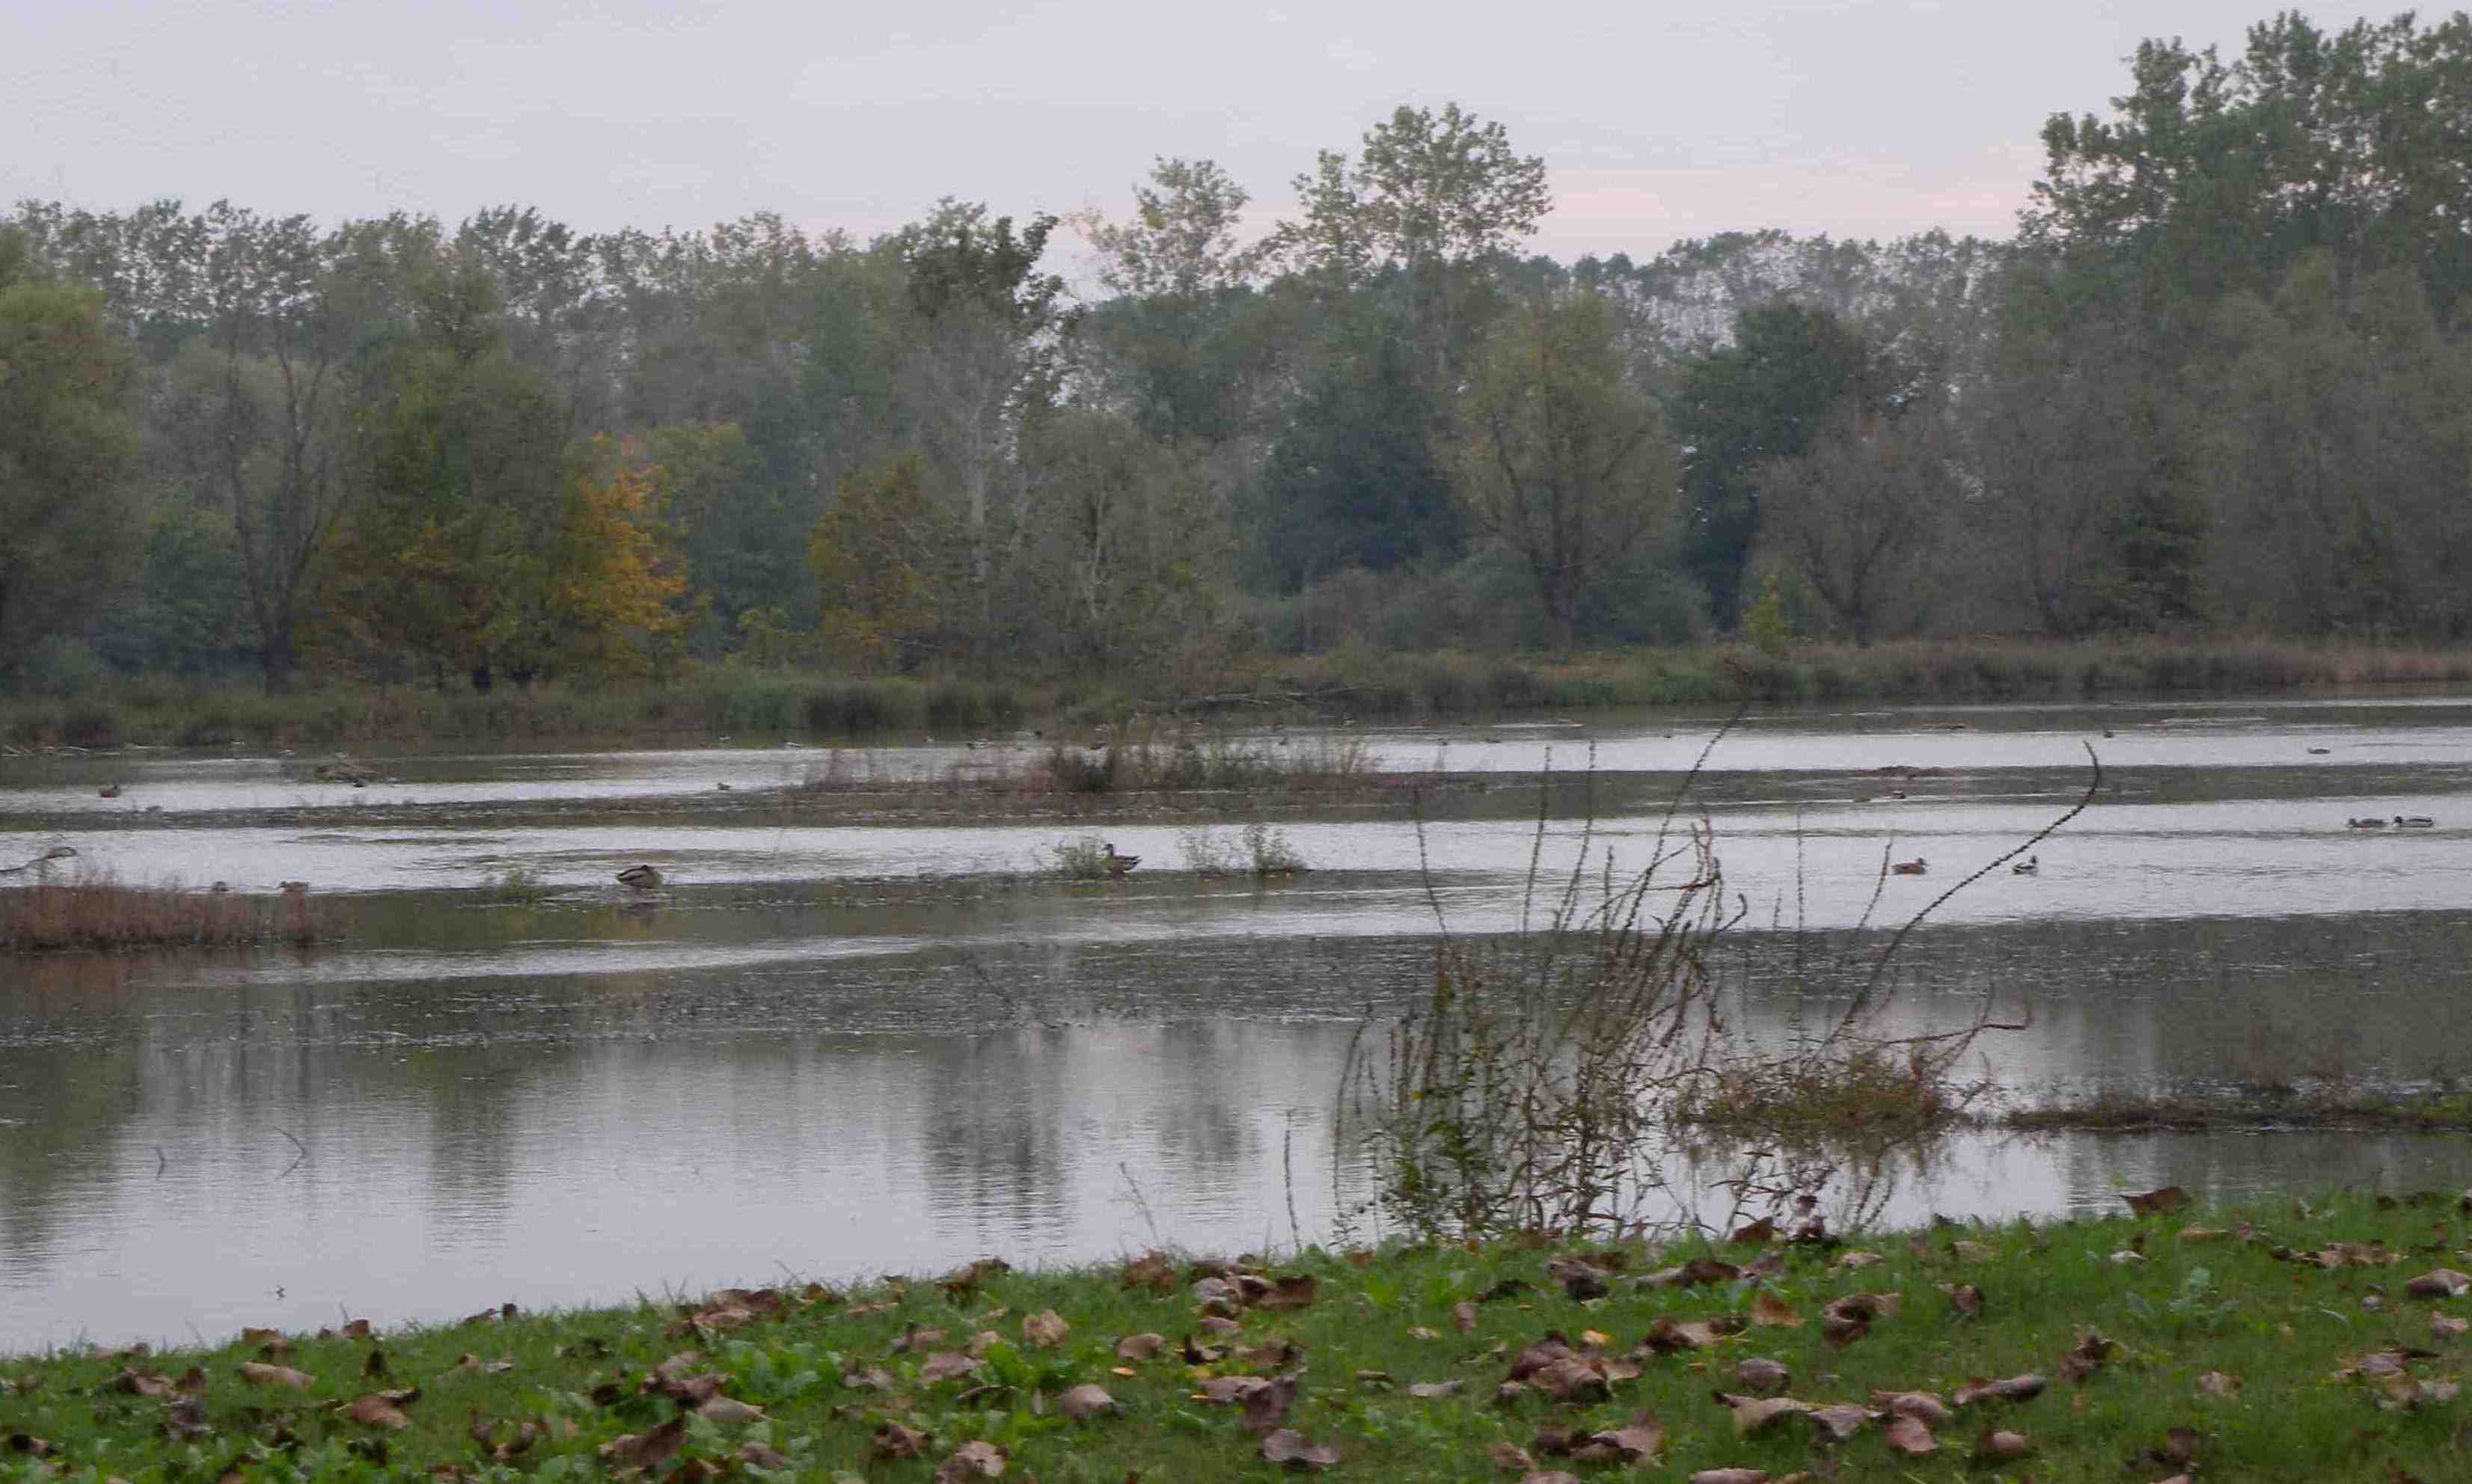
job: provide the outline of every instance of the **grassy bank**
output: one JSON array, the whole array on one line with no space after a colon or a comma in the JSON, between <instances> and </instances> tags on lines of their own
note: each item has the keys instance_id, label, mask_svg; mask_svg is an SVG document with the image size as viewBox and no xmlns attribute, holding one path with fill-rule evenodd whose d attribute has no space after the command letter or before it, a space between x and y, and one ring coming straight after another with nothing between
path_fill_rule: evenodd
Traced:
<instances>
[{"instance_id":1,"label":"grassy bank","mask_svg":"<svg viewBox=\"0 0 2472 1484\"><path fill-rule=\"evenodd\" d=\"M330 746L376 742L511 744L585 739L652 741L747 734L963 739L1032 724L1079 725L1149 714L1206 715L1233 720L1446 718L1626 706L1717 706L1742 702L2080 700L2145 696L2472 684L2472 650L2231 641L2034 642L1988 640L1850 646L1809 644L1773 656L1741 645L1628 650L1561 659L1361 651L1267 661L1178 688L1089 680L839 679L790 672L709 667L666 683L566 683L489 692L333 684L271 697L251 688L131 681L82 697L0 696L0 742L17 748L260 745Z\"/></svg>"},{"instance_id":2,"label":"grassy bank","mask_svg":"<svg viewBox=\"0 0 2472 1484\"><path fill-rule=\"evenodd\" d=\"M434 1329L285 1337L257 1331L212 1351L119 1351L0 1361L0 1477L248 1480L388 1472L442 1479L601 1477L1096 1481L1269 1478L1288 1467L1380 1480L1622 1478L2015 1480L2445 1480L2472 1471L2472 1403L2462 1398L2472 1194L2393 1201L2351 1197L2206 1213L2166 1209L2060 1224L1942 1229L1871 1239L1789 1242L1762 1229L1715 1243L1570 1249L1546 1241L1372 1251L1252 1266L1153 1258L1101 1270L1026 1275L986 1262L951 1277L838 1293L815 1286L717 1293L701 1301L546 1316L495 1311Z\"/></svg>"},{"instance_id":3,"label":"grassy bank","mask_svg":"<svg viewBox=\"0 0 2472 1484\"><path fill-rule=\"evenodd\" d=\"M2125 1132L2163 1129L2187 1130L2248 1127L2351 1129L2383 1132L2472 1132L2472 1092L2458 1090L2413 1092L2351 1088L2246 1088L2181 1095L2107 1094L2038 1104L2004 1112L1995 1120L1998 1126L2028 1131Z\"/></svg>"}]
</instances>

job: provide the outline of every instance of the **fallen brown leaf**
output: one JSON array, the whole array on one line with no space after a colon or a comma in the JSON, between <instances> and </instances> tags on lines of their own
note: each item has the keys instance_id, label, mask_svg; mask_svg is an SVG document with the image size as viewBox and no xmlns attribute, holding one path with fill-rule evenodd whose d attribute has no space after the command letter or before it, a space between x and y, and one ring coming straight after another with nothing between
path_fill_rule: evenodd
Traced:
<instances>
[{"instance_id":1,"label":"fallen brown leaf","mask_svg":"<svg viewBox=\"0 0 2472 1484\"><path fill-rule=\"evenodd\" d=\"M1026 1318L1021 1324L1025 1340L1034 1348L1051 1348L1061 1343L1070 1332L1070 1325L1051 1308Z\"/></svg>"},{"instance_id":2,"label":"fallen brown leaf","mask_svg":"<svg viewBox=\"0 0 2472 1484\"><path fill-rule=\"evenodd\" d=\"M767 1415L763 1408L725 1396L715 1395L694 1408L697 1414L713 1423L725 1425L736 1425L763 1419Z\"/></svg>"},{"instance_id":3,"label":"fallen brown leaf","mask_svg":"<svg viewBox=\"0 0 2472 1484\"><path fill-rule=\"evenodd\" d=\"M2434 1335L2439 1338L2462 1338L2472 1328L2472 1319L2445 1315L2432 1311L2430 1316L2431 1328Z\"/></svg>"},{"instance_id":4,"label":"fallen brown leaf","mask_svg":"<svg viewBox=\"0 0 2472 1484\"><path fill-rule=\"evenodd\" d=\"M1871 1407L1892 1415L1913 1417L1933 1426L1944 1421L1949 1414L1949 1408L1937 1394L1926 1391L1912 1391L1897 1393L1876 1390L1871 1393Z\"/></svg>"},{"instance_id":5,"label":"fallen brown leaf","mask_svg":"<svg viewBox=\"0 0 2472 1484\"><path fill-rule=\"evenodd\" d=\"M1768 1484L1769 1475L1763 1471L1749 1468L1721 1468L1697 1472L1689 1476L1688 1484Z\"/></svg>"},{"instance_id":6,"label":"fallen brown leaf","mask_svg":"<svg viewBox=\"0 0 2472 1484\"><path fill-rule=\"evenodd\" d=\"M2406 1291L2409 1296L2423 1298L2451 1298L2460 1296L2472 1288L2472 1276L2457 1270L2440 1268L2412 1279L2406 1284Z\"/></svg>"},{"instance_id":7,"label":"fallen brown leaf","mask_svg":"<svg viewBox=\"0 0 2472 1484\"><path fill-rule=\"evenodd\" d=\"M1609 1292L1604 1273L1591 1264L1570 1260L1555 1260L1548 1262L1548 1270L1551 1276L1561 1284L1568 1298L1581 1302L1604 1297Z\"/></svg>"},{"instance_id":8,"label":"fallen brown leaf","mask_svg":"<svg viewBox=\"0 0 2472 1484\"><path fill-rule=\"evenodd\" d=\"M2200 1376L2198 1384L2198 1391L2204 1396L2226 1399L2236 1398L2243 1383L2241 1378L2218 1371L2209 1371Z\"/></svg>"},{"instance_id":9,"label":"fallen brown leaf","mask_svg":"<svg viewBox=\"0 0 2472 1484\"><path fill-rule=\"evenodd\" d=\"M1937 1444L1927 1424L1920 1418L1909 1415L1898 1415L1890 1418L1883 1426L1883 1437L1889 1447L1911 1456L1924 1456L1937 1451Z\"/></svg>"},{"instance_id":10,"label":"fallen brown leaf","mask_svg":"<svg viewBox=\"0 0 2472 1484\"><path fill-rule=\"evenodd\" d=\"M929 1435L887 1419L876 1427L871 1446L876 1457L898 1459L917 1457L929 1439ZM683 1436L683 1419L678 1424Z\"/></svg>"},{"instance_id":11,"label":"fallen brown leaf","mask_svg":"<svg viewBox=\"0 0 2472 1484\"><path fill-rule=\"evenodd\" d=\"M963 1480L1001 1478L1005 1473L1009 1456L1006 1449L984 1440L963 1443L939 1465L935 1477L937 1484L961 1484Z\"/></svg>"},{"instance_id":12,"label":"fallen brown leaf","mask_svg":"<svg viewBox=\"0 0 2472 1484\"><path fill-rule=\"evenodd\" d=\"M1311 1275L1296 1274L1279 1277L1267 1292L1252 1298L1253 1307L1268 1310L1284 1310L1303 1307L1314 1304L1318 1291L1318 1279Z\"/></svg>"},{"instance_id":13,"label":"fallen brown leaf","mask_svg":"<svg viewBox=\"0 0 2472 1484\"><path fill-rule=\"evenodd\" d=\"M315 1378L297 1370L268 1363L250 1361L240 1363L238 1370L243 1379L252 1384L270 1384L286 1386L305 1392L312 1389L316 1383Z\"/></svg>"},{"instance_id":14,"label":"fallen brown leaf","mask_svg":"<svg viewBox=\"0 0 2472 1484\"><path fill-rule=\"evenodd\" d=\"M1315 1444L1301 1434L1286 1428L1279 1428L1263 1437L1260 1451L1266 1461L1294 1469L1322 1470L1338 1464L1342 1456L1338 1448L1328 1444Z\"/></svg>"},{"instance_id":15,"label":"fallen brown leaf","mask_svg":"<svg viewBox=\"0 0 2472 1484\"><path fill-rule=\"evenodd\" d=\"M2177 1210L2186 1202L2185 1192L2178 1186L2171 1186L2145 1192L2131 1193L2124 1191L2123 1196L2133 1214L2141 1215L2167 1213Z\"/></svg>"},{"instance_id":16,"label":"fallen brown leaf","mask_svg":"<svg viewBox=\"0 0 2472 1484\"><path fill-rule=\"evenodd\" d=\"M1972 1284L1943 1284L1938 1285L1940 1291L1947 1297L1954 1311L1963 1318L1980 1318L1983 1310L1983 1298L1979 1288Z\"/></svg>"},{"instance_id":17,"label":"fallen brown leaf","mask_svg":"<svg viewBox=\"0 0 2472 1484\"><path fill-rule=\"evenodd\" d=\"M920 1379L923 1384L933 1384L958 1377L969 1375L977 1371L982 1363L979 1359L960 1352L938 1352L928 1355L920 1373Z\"/></svg>"},{"instance_id":18,"label":"fallen brown leaf","mask_svg":"<svg viewBox=\"0 0 2472 1484\"><path fill-rule=\"evenodd\" d=\"M1163 1334L1147 1331L1120 1338L1114 1349L1115 1356L1128 1360L1146 1360L1153 1358L1160 1354L1166 1343Z\"/></svg>"},{"instance_id":19,"label":"fallen brown leaf","mask_svg":"<svg viewBox=\"0 0 2472 1484\"><path fill-rule=\"evenodd\" d=\"M1986 1428L1978 1441L1975 1451L1975 1461L1982 1463L2007 1462L2024 1456L2031 1451L2032 1446L2026 1434L2011 1430L1994 1430Z\"/></svg>"},{"instance_id":20,"label":"fallen brown leaf","mask_svg":"<svg viewBox=\"0 0 2472 1484\"><path fill-rule=\"evenodd\" d=\"M1095 1384L1085 1383L1068 1389L1058 1400L1058 1409L1072 1421L1082 1422L1101 1415L1116 1412L1118 1403L1105 1389Z\"/></svg>"},{"instance_id":21,"label":"fallen brown leaf","mask_svg":"<svg viewBox=\"0 0 2472 1484\"><path fill-rule=\"evenodd\" d=\"M1985 1244L1959 1238L1951 1243L1952 1251L1961 1260L1968 1262L1985 1262L1994 1260L1998 1255L1997 1250Z\"/></svg>"},{"instance_id":22,"label":"fallen brown leaf","mask_svg":"<svg viewBox=\"0 0 2472 1484\"><path fill-rule=\"evenodd\" d=\"M1524 1449L1507 1441L1497 1441L1488 1446L1487 1458L1497 1469L1526 1471L1533 1468L1533 1459Z\"/></svg>"},{"instance_id":23,"label":"fallen brown leaf","mask_svg":"<svg viewBox=\"0 0 2472 1484\"><path fill-rule=\"evenodd\" d=\"M1840 1255L1831 1265L1855 1270L1883 1262L1887 1260L1881 1254L1857 1250L1849 1250Z\"/></svg>"},{"instance_id":24,"label":"fallen brown leaf","mask_svg":"<svg viewBox=\"0 0 2472 1484\"><path fill-rule=\"evenodd\" d=\"M687 1423L683 1414L642 1434L623 1435L600 1446L599 1454L604 1460L621 1467L654 1470L677 1454L683 1448L687 1435Z\"/></svg>"},{"instance_id":25,"label":"fallen brown leaf","mask_svg":"<svg viewBox=\"0 0 2472 1484\"><path fill-rule=\"evenodd\" d=\"M1421 1399L1431 1399L1458 1395L1463 1390L1464 1382L1461 1378L1440 1382L1413 1382L1406 1388L1410 1396Z\"/></svg>"},{"instance_id":26,"label":"fallen brown leaf","mask_svg":"<svg viewBox=\"0 0 2472 1484\"><path fill-rule=\"evenodd\" d=\"M1592 1463L1636 1463L1653 1460L1662 1449L1665 1440L1665 1430L1652 1415L1642 1412L1624 1427L1597 1431L1584 1443L1572 1450L1572 1456L1579 1461Z\"/></svg>"},{"instance_id":27,"label":"fallen brown leaf","mask_svg":"<svg viewBox=\"0 0 2472 1484\"><path fill-rule=\"evenodd\" d=\"M1765 1429L1783 1417L1801 1414L1810 1410L1809 1404L1790 1398L1761 1398L1718 1392L1715 1399L1731 1409L1737 1437L1747 1437Z\"/></svg>"},{"instance_id":28,"label":"fallen brown leaf","mask_svg":"<svg viewBox=\"0 0 2472 1484\"><path fill-rule=\"evenodd\" d=\"M1281 1426L1297 1395L1297 1382L1294 1375L1272 1378L1265 1384L1242 1397L1245 1415L1242 1425L1257 1435L1264 1435Z\"/></svg>"},{"instance_id":29,"label":"fallen brown leaf","mask_svg":"<svg viewBox=\"0 0 2472 1484\"><path fill-rule=\"evenodd\" d=\"M1177 1285L1172 1260L1166 1253L1153 1250L1142 1257L1127 1263L1121 1275L1121 1284L1127 1288L1146 1287L1161 1293L1172 1292Z\"/></svg>"},{"instance_id":30,"label":"fallen brown leaf","mask_svg":"<svg viewBox=\"0 0 2472 1484\"><path fill-rule=\"evenodd\" d=\"M1607 1377L1595 1363L1575 1357L1567 1357L1550 1362L1528 1378L1529 1383L1558 1401L1581 1402L1604 1400L1608 1394Z\"/></svg>"},{"instance_id":31,"label":"fallen brown leaf","mask_svg":"<svg viewBox=\"0 0 2472 1484\"><path fill-rule=\"evenodd\" d=\"M1749 1357L1739 1362L1734 1370L1737 1383L1755 1393L1785 1390L1791 1383L1791 1370L1778 1360L1762 1357Z\"/></svg>"},{"instance_id":32,"label":"fallen brown leaf","mask_svg":"<svg viewBox=\"0 0 2472 1484\"><path fill-rule=\"evenodd\" d=\"M362 1425L389 1429L397 1429L409 1425L411 1421L401 1407L417 1399L419 1392L408 1391L365 1394L351 1402L345 1410L351 1420Z\"/></svg>"},{"instance_id":33,"label":"fallen brown leaf","mask_svg":"<svg viewBox=\"0 0 2472 1484\"><path fill-rule=\"evenodd\" d=\"M787 1455L764 1444L749 1441L741 1445L736 1455L740 1461L752 1467L775 1472L786 1471L793 1467L793 1460Z\"/></svg>"},{"instance_id":34,"label":"fallen brown leaf","mask_svg":"<svg viewBox=\"0 0 2472 1484\"><path fill-rule=\"evenodd\" d=\"M1472 1301L1462 1301L1453 1307L1453 1318L1461 1332L1471 1332L1476 1329L1478 1321L1477 1305Z\"/></svg>"},{"instance_id":35,"label":"fallen brown leaf","mask_svg":"<svg viewBox=\"0 0 2472 1484\"><path fill-rule=\"evenodd\" d=\"M208 1436L212 1431L206 1421L202 1397L189 1396L166 1405L162 1426L165 1434L176 1441L194 1442Z\"/></svg>"},{"instance_id":36,"label":"fallen brown leaf","mask_svg":"<svg viewBox=\"0 0 2472 1484\"><path fill-rule=\"evenodd\" d=\"M1775 1239L1778 1231L1772 1219L1765 1216L1735 1230L1728 1237L1729 1243L1751 1243L1766 1244Z\"/></svg>"},{"instance_id":37,"label":"fallen brown leaf","mask_svg":"<svg viewBox=\"0 0 2472 1484\"><path fill-rule=\"evenodd\" d=\"M1985 1380L1978 1378L1956 1392L1952 1399L1955 1404L1961 1407L1980 1400L2001 1400L2025 1401L2040 1395L2049 1384L2044 1377L2032 1373L1998 1380Z\"/></svg>"},{"instance_id":38,"label":"fallen brown leaf","mask_svg":"<svg viewBox=\"0 0 2472 1484\"><path fill-rule=\"evenodd\" d=\"M1753 1296L1748 1308L1748 1320L1753 1326L1770 1327L1801 1327L1804 1323L1803 1317L1783 1301L1766 1289L1762 1289Z\"/></svg>"}]
</instances>

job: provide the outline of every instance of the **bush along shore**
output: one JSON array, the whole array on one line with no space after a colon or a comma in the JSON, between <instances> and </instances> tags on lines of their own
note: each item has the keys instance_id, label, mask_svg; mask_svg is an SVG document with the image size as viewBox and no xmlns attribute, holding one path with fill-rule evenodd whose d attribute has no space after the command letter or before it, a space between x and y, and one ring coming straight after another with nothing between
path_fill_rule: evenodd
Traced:
<instances>
[{"instance_id":1,"label":"bush along shore","mask_svg":"<svg viewBox=\"0 0 2472 1484\"><path fill-rule=\"evenodd\" d=\"M1543 1236L1224 1261L1154 1253L1109 1268L1035 1274L986 1260L939 1280L718 1291L697 1302L545 1315L497 1308L461 1323L382 1333L360 1322L312 1336L254 1331L213 1350L103 1350L0 1360L0 1479L247 1480L390 1474L445 1479L570 1478L1160 1481L1272 1476L1283 1469L1379 1480L1689 1478L1699 1484L1843 1479L2443 1481L2472 1471L2472 1404L2460 1395L2472 1310L2472 1191L2394 1199L2349 1195L2199 1213L2175 1189L2127 1195L2110 1216L1838 1238L1806 1211L1680 1242L1570 1243Z\"/></svg>"},{"instance_id":2,"label":"bush along shore","mask_svg":"<svg viewBox=\"0 0 2472 1484\"><path fill-rule=\"evenodd\" d=\"M1635 649L1562 658L1361 651L1264 661L1167 685L1077 679L837 678L786 671L704 667L662 683L506 685L490 691L337 683L273 696L251 688L130 679L78 696L0 695L0 745L18 750L148 746L312 745L380 742L524 743L561 740L650 740L760 734L859 738L970 737L1030 725L1072 725L1141 715L1212 716L1237 721L1445 718L1621 706L1712 706L1851 700L2078 702L2104 698L2472 685L2472 649L2161 639L2109 642L1948 641L1870 645L1796 644L1767 651L1741 644Z\"/></svg>"}]
</instances>

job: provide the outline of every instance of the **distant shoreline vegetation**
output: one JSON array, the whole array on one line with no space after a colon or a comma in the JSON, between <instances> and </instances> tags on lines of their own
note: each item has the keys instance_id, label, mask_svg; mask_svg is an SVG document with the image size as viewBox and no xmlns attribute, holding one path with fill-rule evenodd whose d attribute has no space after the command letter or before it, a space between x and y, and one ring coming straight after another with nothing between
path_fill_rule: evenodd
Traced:
<instances>
[{"instance_id":1,"label":"distant shoreline vegetation","mask_svg":"<svg viewBox=\"0 0 2472 1484\"><path fill-rule=\"evenodd\" d=\"M1187 683L1183 694L1128 692L1064 678L1002 681L901 677L853 678L713 665L665 682L556 683L490 691L340 683L271 696L252 684L126 679L73 696L0 695L0 742L14 749L281 745L696 739L754 735L963 741L993 733L1175 714L1230 724L1383 722L1609 708L1878 700L1955 703L2119 700L2167 696L2472 686L2472 649L2300 642L1987 640L1778 646L1772 652L1736 644L1630 649L1561 659L1360 650L1270 661Z\"/></svg>"}]
</instances>

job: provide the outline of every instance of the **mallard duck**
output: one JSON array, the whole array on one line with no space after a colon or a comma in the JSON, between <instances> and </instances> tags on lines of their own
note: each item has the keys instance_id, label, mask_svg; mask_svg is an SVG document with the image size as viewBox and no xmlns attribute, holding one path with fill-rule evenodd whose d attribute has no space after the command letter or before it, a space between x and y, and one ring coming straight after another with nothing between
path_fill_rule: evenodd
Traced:
<instances>
[{"instance_id":1,"label":"mallard duck","mask_svg":"<svg viewBox=\"0 0 2472 1484\"><path fill-rule=\"evenodd\" d=\"M2030 855L2027 860L2012 864L2012 875L2027 876L2038 874L2039 862L2038 857Z\"/></svg>"},{"instance_id":2,"label":"mallard duck","mask_svg":"<svg viewBox=\"0 0 2472 1484\"><path fill-rule=\"evenodd\" d=\"M646 863L639 863L624 869L616 874L616 880L621 883L633 889L650 890L660 886L665 879L655 866Z\"/></svg>"},{"instance_id":3,"label":"mallard duck","mask_svg":"<svg viewBox=\"0 0 2472 1484\"><path fill-rule=\"evenodd\" d=\"M1140 864L1141 857L1119 854L1111 842L1105 842L1103 862L1108 874L1121 876Z\"/></svg>"},{"instance_id":4,"label":"mallard duck","mask_svg":"<svg viewBox=\"0 0 2472 1484\"><path fill-rule=\"evenodd\" d=\"M2396 815L2393 820L2393 825L2398 828L2435 828L2435 819L2429 816L2412 816Z\"/></svg>"},{"instance_id":5,"label":"mallard duck","mask_svg":"<svg viewBox=\"0 0 2472 1484\"><path fill-rule=\"evenodd\" d=\"M2354 817L2347 820L2348 827L2357 830L2374 830L2386 828L2388 824L2387 819L2376 817Z\"/></svg>"},{"instance_id":6,"label":"mallard duck","mask_svg":"<svg viewBox=\"0 0 2472 1484\"><path fill-rule=\"evenodd\" d=\"M103 787L98 790L100 798L108 799L115 799L121 796L123 791L122 786L116 782Z\"/></svg>"},{"instance_id":7,"label":"mallard duck","mask_svg":"<svg viewBox=\"0 0 2472 1484\"><path fill-rule=\"evenodd\" d=\"M1927 865L1925 859L1917 857L1914 860L1894 862L1890 866L1892 874L1917 876L1926 875Z\"/></svg>"}]
</instances>

